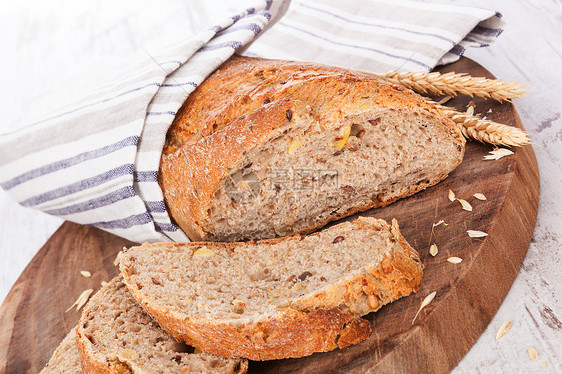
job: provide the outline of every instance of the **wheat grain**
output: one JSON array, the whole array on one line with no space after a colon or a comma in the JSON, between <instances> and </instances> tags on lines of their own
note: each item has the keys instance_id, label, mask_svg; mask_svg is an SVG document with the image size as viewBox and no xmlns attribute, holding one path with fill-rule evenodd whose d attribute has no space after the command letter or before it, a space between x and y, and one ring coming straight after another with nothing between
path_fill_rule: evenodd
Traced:
<instances>
[{"instance_id":1,"label":"wheat grain","mask_svg":"<svg viewBox=\"0 0 562 374\"><path fill-rule=\"evenodd\" d=\"M462 258L456 257L450 257L446 259L448 260L447 261L454 264L458 264L462 262L463 261Z\"/></svg>"},{"instance_id":2,"label":"wheat grain","mask_svg":"<svg viewBox=\"0 0 562 374\"><path fill-rule=\"evenodd\" d=\"M488 234L484 232L476 230L467 230L468 235L473 238L478 238L488 236Z\"/></svg>"},{"instance_id":3,"label":"wheat grain","mask_svg":"<svg viewBox=\"0 0 562 374\"><path fill-rule=\"evenodd\" d=\"M467 200L461 199L456 199L461 205L463 210L470 211L472 211L473 210L471 204L466 201Z\"/></svg>"},{"instance_id":4,"label":"wheat grain","mask_svg":"<svg viewBox=\"0 0 562 374\"><path fill-rule=\"evenodd\" d=\"M454 192L451 190L449 190L448 195L448 199L452 202L454 202L456 199Z\"/></svg>"},{"instance_id":5,"label":"wheat grain","mask_svg":"<svg viewBox=\"0 0 562 374\"><path fill-rule=\"evenodd\" d=\"M473 97L491 98L500 102L507 101L521 97L527 90L523 88L522 84L515 82L504 82L499 79L489 79L481 77L473 77L465 73L459 73L457 74L452 72L443 74L435 72L429 73L418 72L414 73L408 72L400 73L396 71L391 71L383 74L365 73L375 75L391 83L400 84L421 94L445 95L452 96L463 95Z\"/></svg>"},{"instance_id":6,"label":"wheat grain","mask_svg":"<svg viewBox=\"0 0 562 374\"><path fill-rule=\"evenodd\" d=\"M436 295L436 291L432 292L432 293L425 297L420 307L414 317L412 321L412 325L413 324L419 314L423 308L424 308L434 299Z\"/></svg>"},{"instance_id":7,"label":"wheat grain","mask_svg":"<svg viewBox=\"0 0 562 374\"><path fill-rule=\"evenodd\" d=\"M533 360L537 360L538 358L538 354L535 348L533 347L529 347L527 351L528 353L529 358L531 358Z\"/></svg>"},{"instance_id":8,"label":"wheat grain","mask_svg":"<svg viewBox=\"0 0 562 374\"><path fill-rule=\"evenodd\" d=\"M512 323L512 322L508 320L503 323L502 324L498 330L495 338L496 340L500 338L506 334L511 329Z\"/></svg>"},{"instance_id":9,"label":"wheat grain","mask_svg":"<svg viewBox=\"0 0 562 374\"><path fill-rule=\"evenodd\" d=\"M438 252L438 248L436 244L432 244L430 247L429 253L433 256L435 257L436 256Z\"/></svg>"},{"instance_id":10,"label":"wheat grain","mask_svg":"<svg viewBox=\"0 0 562 374\"><path fill-rule=\"evenodd\" d=\"M119 251L116 256L113 262L114 266L118 266L120 262L121 256L123 253L123 251ZM123 248L124 250L126 249L124 248Z\"/></svg>"},{"instance_id":11,"label":"wheat grain","mask_svg":"<svg viewBox=\"0 0 562 374\"><path fill-rule=\"evenodd\" d=\"M77 299L66 311L66 312L70 311L75 305L77 311L81 309L83 305L87 302L90 296L93 292L93 289L87 289L81 293Z\"/></svg>"},{"instance_id":12,"label":"wheat grain","mask_svg":"<svg viewBox=\"0 0 562 374\"><path fill-rule=\"evenodd\" d=\"M499 160L500 158L514 154L513 151L509 150L505 148L497 148L492 151L489 151L490 155L488 155L484 156L484 160Z\"/></svg>"},{"instance_id":13,"label":"wheat grain","mask_svg":"<svg viewBox=\"0 0 562 374\"><path fill-rule=\"evenodd\" d=\"M519 146L530 144L530 140L528 134L524 131L518 128L483 119L477 116L464 113L458 111L454 108L442 105L428 98L424 98L429 102L435 105L445 113L450 118L455 122L465 137L496 145Z\"/></svg>"}]
</instances>

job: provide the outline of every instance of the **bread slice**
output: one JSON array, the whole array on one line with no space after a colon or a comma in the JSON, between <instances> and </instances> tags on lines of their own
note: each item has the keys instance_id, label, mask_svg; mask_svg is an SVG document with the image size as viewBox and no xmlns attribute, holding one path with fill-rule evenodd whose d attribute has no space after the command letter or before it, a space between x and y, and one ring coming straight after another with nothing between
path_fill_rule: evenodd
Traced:
<instances>
[{"instance_id":1,"label":"bread slice","mask_svg":"<svg viewBox=\"0 0 562 374\"><path fill-rule=\"evenodd\" d=\"M76 332L74 327L67 335L56 349L51 358L45 367L39 374L82 374L82 369L80 361L80 358L76 343Z\"/></svg>"},{"instance_id":2,"label":"bread slice","mask_svg":"<svg viewBox=\"0 0 562 374\"><path fill-rule=\"evenodd\" d=\"M161 160L159 179L170 214L192 240L219 241L238 241L307 233L319 228L331 221L371 208L383 206L435 184L444 179L463 159L465 140L457 127L446 115L415 93L368 75L343 69L320 65L240 57L234 57L213 74L186 100L168 132L167 141Z\"/></svg>"},{"instance_id":3,"label":"bread slice","mask_svg":"<svg viewBox=\"0 0 562 374\"><path fill-rule=\"evenodd\" d=\"M422 267L417 252L403 239L395 220L391 226L382 220L362 217L352 222L345 222L307 236L296 236L245 243L216 243L210 242L145 244L125 251L120 262L120 269L129 290L150 315L167 331L177 338L203 351L226 357L244 357L254 360L264 360L306 356L316 352L327 351L357 343L371 334L370 322L360 317L390 302L417 290L422 276Z\"/></svg>"},{"instance_id":4,"label":"bread slice","mask_svg":"<svg viewBox=\"0 0 562 374\"><path fill-rule=\"evenodd\" d=\"M131 295L123 282L122 277L118 276L94 295L85 307L80 321L76 330L78 349L80 353L84 373L146 373L246 373L247 361L238 359L227 359L204 353L193 353L193 348L178 342L159 327L153 319L142 309Z\"/></svg>"}]
</instances>

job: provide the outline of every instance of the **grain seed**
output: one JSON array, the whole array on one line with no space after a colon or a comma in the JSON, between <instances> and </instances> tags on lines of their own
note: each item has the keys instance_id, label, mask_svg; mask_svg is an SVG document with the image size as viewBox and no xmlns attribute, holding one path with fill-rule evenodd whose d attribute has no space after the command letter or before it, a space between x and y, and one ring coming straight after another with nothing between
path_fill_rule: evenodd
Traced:
<instances>
[{"instance_id":1,"label":"grain seed","mask_svg":"<svg viewBox=\"0 0 562 374\"><path fill-rule=\"evenodd\" d=\"M215 253L212 250L205 247L201 247L203 248L200 248L193 253L193 257L197 257L200 258L214 256Z\"/></svg>"},{"instance_id":2,"label":"grain seed","mask_svg":"<svg viewBox=\"0 0 562 374\"><path fill-rule=\"evenodd\" d=\"M479 200L483 200L481 201L487 200L487 199L484 194L480 193L476 193L472 196Z\"/></svg>"},{"instance_id":3,"label":"grain seed","mask_svg":"<svg viewBox=\"0 0 562 374\"><path fill-rule=\"evenodd\" d=\"M88 271L83 270L79 272L81 273L80 274L84 277L88 278L91 277L91 273Z\"/></svg>"},{"instance_id":4,"label":"grain seed","mask_svg":"<svg viewBox=\"0 0 562 374\"><path fill-rule=\"evenodd\" d=\"M498 330L495 338L496 340L500 338L506 334L511 329L512 323L510 320L508 320L503 323L502 324Z\"/></svg>"},{"instance_id":5,"label":"grain seed","mask_svg":"<svg viewBox=\"0 0 562 374\"><path fill-rule=\"evenodd\" d=\"M457 257L450 257L446 260L449 262L454 264L458 264L462 262L463 260L461 258Z\"/></svg>"},{"instance_id":6,"label":"grain seed","mask_svg":"<svg viewBox=\"0 0 562 374\"><path fill-rule=\"evenodd\" d=\"M488 236L488 234L482 231L474 230L467 230L468 235L472 238L478 238Z\"/></svg>"},{"instance_id":7,"label":"grain seed","mask_svg":"<svg viewBox=\"0 0 562 374\"><path fill-rule=\"evenodd\" d=\"M538 358L538 354L535 348L531 347L530 346L527 350L529 358L533 360L537 360Z\"/></svg>"},{"instance_id":8,"label":"grain seed","mask_svg":"<svg viewBox=\"0 0 562 374\"><path fill-rule=\"evenodd\" d=\"M429 304L430 304L435 297L436 295L436 291L433 292L427 296L426 296L421 305L419 309L414 317L412 321L412 325L413 324L419 314L423 308L424 308Z\"/></svg>"},{"instance_id":9,"label":"grain seed","mask_svg":"<svg viewBox=\"0 0 562 374\"><path fill-rule=\"evenodd\" d=\"M430 247L429 253L433 256L436 256L438 252L438 248L436 244L432 244Z\"/></svg>"},{"instance_id":10,"label":"grain seed","mask_svg":"<svg viewBox=\"0 0 562 374\"><path fill-rule=\"evenodd\" d=\"M114 266L118 266L120 262L121 256L123 253L123 251L119 251L116 256L113 262Z\"/></svg>"},{"instance_id":11,"label":"grain seed","mask_svg":"<svg viewBox=\"0 0 562 374\"><path fill-rule=\"evenodd\" d=\"M484 156L484 160L498 160L502 158L503 157L508 156L514 154L514 152L508 149L504 148L498 148L494 150L489 152L491 154Z\"/></svg>"},{"instance_id":12,"label":"grain seed","mask_svg":"<svg viewBox=\"0 0 562 374\"><path fill-rule=\"evenodd\" d=\"M449 190L448 195L449 200L452 202L454 202L456 198L455 199L455 195L454 192L451 190Z\"/></svg>"},{"instance_id":13,"label":"grain seed","mask_svg":"<svg viewBox=\"0 0 562 374\"><path fill-rule=\"evenodd\" d=\"M471 204L466 201L467 200L461 199L457 199L461 205L463 210L470 211L472 211L473 210Z\"/></svg>"},{"instance_id":14,"label":"grain seed","mask_svg":"<svg viewBox=\"0 0 562 374\"><path fill-rule=\"evenodd\" d=\"M441 220L436 223L433 223L432 226L434 228L442 224L445 224L443 225L448 226L447 222L446 224L444 220Z\"/></svg>"},{"instance_id":15,"label":"grain seed","mask_svg":"<svg viewBox=\"0 0 562 374\"><path fill-rule=\"evenodd\" d=\"M88 289L84 291L83 291L75 302L66 311L66 312L70 311L75 305L77 311L81 309L83 305L87 302L90 296L93 292L93 289Z\"/></svg>"}]
</instances>

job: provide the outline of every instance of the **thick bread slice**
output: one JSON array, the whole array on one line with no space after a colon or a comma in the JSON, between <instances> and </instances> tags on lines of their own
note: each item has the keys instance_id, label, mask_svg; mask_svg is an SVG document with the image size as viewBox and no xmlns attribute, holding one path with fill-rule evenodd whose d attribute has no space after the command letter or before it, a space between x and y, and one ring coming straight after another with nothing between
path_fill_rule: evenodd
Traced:
<instances>
[{"instance_id":1,"label":"thick bread slice","mask_svg":"<svg viewBox=\"0 0 562 374\"><path fill-rule=\"evenodd\" d=\"M409 246L400 233L395 219L391 226L382 220L362 217L352 222L345 222L307 236L296 236L244 243L164 243L134 247L125 252L120 261L120 269L129 290L150 315L154 317L163 328L177 338L206 352L228 357L244 357L254 360L264 360L306 356L316 352L332 350L358 343L371 334L370 323L360 317L390 302L417 290L422 276L422 267L417 252Z\"/></svg>"},{"instance_id":2,"label":"thick bread slice","mask_svg":"<svg viewBox=\"0 0 562 374\"><path fill-rule=\"evenodd\" d=\"M138 304L128 291L120 275L94 295L85 307L80 321L76 329L78 350L80 354L84 373L133 373L137 374L170 373L245 373L247 369L247 360L227 359L204 353L192 353L194 349L178 342L159 327L156 323Z\"/></svg>"},{"instance_id":3,"label":"thick bread slice","mask_svg":"<svg viewBox=\"0 0 562 374\"><path fill-rule=\"evenodd\" d=\"M269 238L313 231L336 219L371 208L385 205L437 183L445 178L463 159L465 140L455 124L444 114L415 93L365 74L321 65L249 58L235 57L225 64L190 95L177 115L167 135L167 141L161 161L159 179L169 211L178 224L192 240L221 241L234 241Z\"/></svg>"},{"instance_id":4,"label":"thick bread slice","mask_svg":"<svg viewBox=\"0 0 562 374\"><path fill-rule=\"evenodd\" d=\"M74 327L67 335L56 349L51 358L45 367L39 374L82 374L82 370L79 353L77 348L76 339L76 332Z\"/></svg>"}]
</instances>

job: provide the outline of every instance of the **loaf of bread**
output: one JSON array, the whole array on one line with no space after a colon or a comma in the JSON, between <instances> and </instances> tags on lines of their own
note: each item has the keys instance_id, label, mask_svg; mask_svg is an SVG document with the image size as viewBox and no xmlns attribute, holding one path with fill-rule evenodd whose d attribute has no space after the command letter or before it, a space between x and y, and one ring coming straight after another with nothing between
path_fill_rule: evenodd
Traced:
<instances>
[{"instance_id":1,"label":"loaf of bread","mask_svg":"<svg viewBox=\"0 0 562 374\"><path fill-rule=\"evenodd\" d=\"M74 327L67 335L56 349L48 363L40 373L41 374L82 374L82 369L80 361L80 358L76 343L76 332Z\"/></svg>"},{"instance_id":2,"label":"loaf of bread","mask_svg":"<svg viewBox=\"0 0 562 374\"><path fill-rule=\"evenodd\" d=\"M78 345L84 373L132 373L141 374L164 373L246 373L248 361L239 359L229 359L215 356L205 353L193 353L194 349L178 342L158 326L152 319L138 304L126 288L121 276L115 278L92 297L85 307L76 331Z\"/></svg>"},{"instance_id":3,"label":"loaf of bread","mask_svg":"<svg viewBox=\"0 0 562 374\"><path fill-rule=\"evenodd\" d=\"M225 357L243 357L255 360L265 360L304 356L356 344L370 335L371 327L368 321L360 317L417 290L422 276L422 267L417 253L403 238L395 221L390 225L383 220L361 217L352 222L345 222L307 236L294 236L254 242L226 243L204 242L147 244L127 250L121 258L120 269L129 290L144 308L162 327L176 338L203 351Z\"/></svg>"},{"instance_id":4,"label":"loaf of bread","mask_svg":"<svg viewBox=\"0 0 562 374\"><path fill-rule=\"evenodd\" d=\"M375 207L383 206L442 181L463 159L465 141L460 131L446 115L415 93L366 74L322 65L241 57L233 57L191 94L177 114L168 132L160 167L159 180L169 210L174 220L192 240L219 241L236 241L308 233L336 219Z\"/></svg>"}]
</instances>

